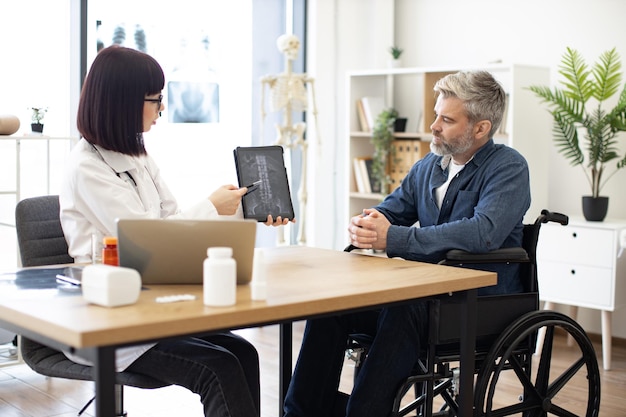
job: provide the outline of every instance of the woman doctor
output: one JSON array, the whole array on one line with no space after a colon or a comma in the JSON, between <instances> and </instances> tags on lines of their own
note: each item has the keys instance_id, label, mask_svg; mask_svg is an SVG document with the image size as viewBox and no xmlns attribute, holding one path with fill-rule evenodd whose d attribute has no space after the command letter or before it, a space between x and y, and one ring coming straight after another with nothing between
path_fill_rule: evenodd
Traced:
<instances>
[{"instance_id":1,"label":"woman doctor","mask_svg":"<svg viewBox=\"0 0 626 417\"><path fill-rule=\"evenodd\" d=\"M68 162L65 181L60 192L61 221L70 254L77 262L89 262L91 258L91 235L116 235L116 218L175 218L202 219L241 215L240 202L247 189L229 185L222 186L188 210L181 210L160 174L157 165L144 148L143 133L149 131L164 109L161 92L164 86L164 73L155 59L145 53L119 46L111 46L98 52L83 86L78 109L77 126L82 137L72 150ZM116 364L118 371L126 369L172 384L181 385L200 395L206 416L252 417L260 415L260 389L258 355L254 347L240 336L227 332L200 338L190 337L140 346L118 349L116 353ZM285 225L291 220L268 217L266 225ZM68 354L71 359L82 363L86 361Z\"/></svg>"}]
</instances>

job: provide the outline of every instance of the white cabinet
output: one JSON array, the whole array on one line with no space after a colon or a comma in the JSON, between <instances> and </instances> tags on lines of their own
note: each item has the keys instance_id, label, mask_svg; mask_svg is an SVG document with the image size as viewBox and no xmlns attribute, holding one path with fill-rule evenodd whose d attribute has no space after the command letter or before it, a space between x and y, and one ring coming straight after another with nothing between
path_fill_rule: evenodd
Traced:
<instances>
[{"instance_id":1,"label":"white cabinet","mask_svg":"<svg viewBox=\"0 0 626 417\"><path fill-rule=\"evenodd\" d=\"M576 306L602 310L602 336L604 369L610 369L611 359L611 342L612 332L611 313L626 304L626 254L623 254L620 245L620 234L626 232L626 221L588 222L582 219L571 219L568 226L549 224L542 225L537 252L540 299L545 301L545 309L552 309L554 303L569 305L575 307L572 314L576 316Z\"/></svg>"},{"instance_id":2,"label":"white cabinet","mask_svg":"<svg viewBox=\"0 0 626 417\"><path fill-rule=\"evenodd\" d=\"M346 82L347 89L346 158L344 165L344 174L348 181L346 212L344 216L346 230L350 217L378 203L384 196L380 194L368 194L358 193L353 167L354 158L371 157L373 153L370 132L361 132L356 102L363 97L383 97L386 107L393 107L399 111L399 116L408 118L406 133L398 134L401 139L421 139L427 146L432 136L429 127L433 120L435 99L433 88L436 81L447 74L463 70L483 69L492 73L503 85L508 95L508 106L503 131L494 138L496 142L506 144L518 150L527 160L530 168L532 204L527 214L527 222L532 222L543 208L547 208L548 194L548 153L552 145L551 118L549 113L527 88L531 85L550 85L550 68L521 65L506 65L499 64L474 68L401 68L348 72Z\"/></svg>"}]
</instances>

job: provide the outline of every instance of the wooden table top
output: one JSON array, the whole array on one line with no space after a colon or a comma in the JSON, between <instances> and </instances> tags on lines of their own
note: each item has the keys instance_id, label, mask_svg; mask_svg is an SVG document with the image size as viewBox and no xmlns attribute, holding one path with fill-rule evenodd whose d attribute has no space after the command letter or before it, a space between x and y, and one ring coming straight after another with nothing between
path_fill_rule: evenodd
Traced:
<instances>
[{"instance_id":1,"label":"wooden table top","mask_svg":"<svg viewBox=\"0 0 626 417\"><path fill-rule=\"evenodd\" d=\"M497 281L495 273L364 255L339 251L299 246L266 248L264 256L267 266L267 299L263 301L251 301L249 285L238 286L236 305L228 307L210 307L203 305L202 285L156 285L142 291L138 302L133 305L109 308L89 304L78 294L68 296L59 289L28 291L0 291L0 319L75 348L123 344L223 329L233 329L300 319L326 313L390 303L492 285ZM177 294L191 294L196 296L196 300L171 303L156 303L156 297Z\"/></svg>"}]
</instances>

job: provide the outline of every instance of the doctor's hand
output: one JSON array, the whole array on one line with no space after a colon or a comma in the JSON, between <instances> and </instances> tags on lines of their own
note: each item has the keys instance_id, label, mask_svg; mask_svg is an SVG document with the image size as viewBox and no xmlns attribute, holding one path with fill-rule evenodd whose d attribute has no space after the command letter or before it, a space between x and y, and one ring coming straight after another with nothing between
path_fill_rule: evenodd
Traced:
<instances>
[{"instance_id":1,"label":"doctor's hand","mask_svg":"<svg viewBox=\"0 0 626 417\"><path fill-rule=\"evenodd\" d=\"M387 232L391 224L384 215L374 209L365 209L362 214L352 217L348 228L350 243L358 248L382 250L386 249Z\"/></svg>"},{"instance_id":2,"label":"doctor's hand","mask_svg":"<svg viewBox=\"0 0 626 417\"><path fill-rule=\"evenodd\" d=\"M247 192L247 187L239 188L233 185L223 185L216 190L209 196L209 200L213 203L219 215L231 215L235 214L240 204L242 196Z\"/></svg>"},{"instance_id":3,"label":"doctor's hand","mask_svg":"<svg viewBox=\"0 0 626 417\"><path fill-rule=\"evenodd\" d=\"M280 216L278 216L274 222L273 218L271 214L269 214L266 221L264 224L268 226L276 226L287 225L290 221L290 220L286 218L284 219ZM293 218L290 222L294 223L297 221Z\"/></svg>"}]
</instances>

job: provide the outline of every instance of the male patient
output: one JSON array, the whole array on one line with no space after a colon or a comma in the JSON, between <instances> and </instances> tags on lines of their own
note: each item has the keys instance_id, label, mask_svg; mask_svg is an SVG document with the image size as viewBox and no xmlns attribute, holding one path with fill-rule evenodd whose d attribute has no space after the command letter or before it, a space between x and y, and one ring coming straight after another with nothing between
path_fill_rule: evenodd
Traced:
<instances>
[{"instance_id":1,"label":"male patient","mask_svg":"<svg viewBox=\"0 0 626 417\"><path fill-rule=\"evenodd\" d=\"M515 149L493 143L493 135L501 123L505 106L505 93L501 85L487 71L453 73L438 81L434 88L437 95L430 153L414 165L399 187L380 204L352 218L349 228L350 243L359 248L371 248L386 251L388 256L417 261L439 262L449 249L460 249L472 252L486 252L500 248L521 246L524 216L530 204L529 174L526 161ZM285 417L322 417L338 415L334 408L340 408L339 415L352 417L375 416L380 417L389 415L398 386L407 378L418 359L420 344L424 341L428 325L427 302L421 301L410 305L310 320L306 324L302 346L284 406ZM335 405L348 334L365 333L375 336L371 348L356 380L345 410L339 402ZM479 295L522 292L517 265L481 266L498 273L498 285L479 290ZM421 227L412 227L417 221Z\"/></svg>"}]
</instances>

